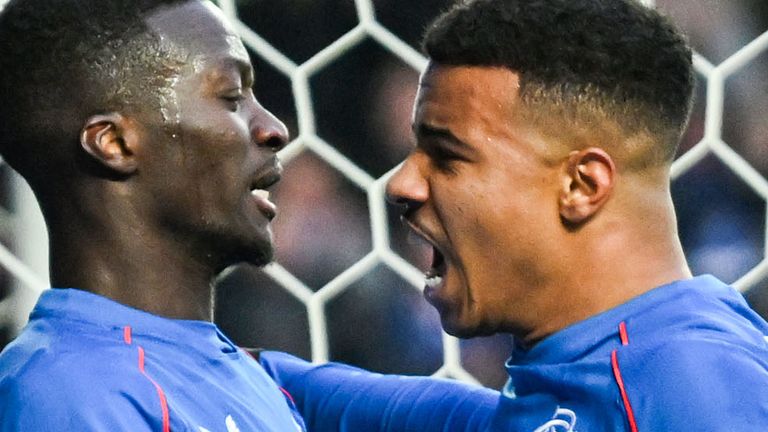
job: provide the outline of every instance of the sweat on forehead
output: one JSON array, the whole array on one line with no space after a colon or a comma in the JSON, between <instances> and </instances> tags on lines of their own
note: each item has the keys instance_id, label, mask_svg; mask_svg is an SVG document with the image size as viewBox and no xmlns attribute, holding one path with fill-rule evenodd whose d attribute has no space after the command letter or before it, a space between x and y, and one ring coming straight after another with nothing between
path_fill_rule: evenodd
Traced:
<instances>
[{"instance_id":1,"label":"sweat on forehead","mask_svg":"<svg viewBox=\"0 0 768 432\"><path fill-rule=\"evenodd\" d=\"M225 55L248 63L249 59L246 49L222 12L210 2L199 2L195 1L157 9L147 16L146 21L150 30L158 36L160 40L161 48L166 49L177 55L186 57L193 61L199 57L211 52L225 53Z\"/></svg>"},{"instance_id":2,"label":"sweat on forehead","mask_svg":"<svg viewBox=\"0 0 768 432\"><path fill-rule=\"evenodd\" d=\"M238 39L228 27L222 14L211 2L191 0L11 0L0 14L0 70L4 71L0 84L0 94L13 103L0 105L0 154L23 175L36 164L36 156L42 152L55 158L59 151L68 148L77 141L84 119L96 113L123 110L132 106L140 106L146 109L159 108L162 92L188 57L180 56L182 49L170 51L164 42L177 48L186 46L186 55L198 52L222 52L222 47L230 51L229 55L247 60L247 54Z\"/></svg>"}]
</instances>

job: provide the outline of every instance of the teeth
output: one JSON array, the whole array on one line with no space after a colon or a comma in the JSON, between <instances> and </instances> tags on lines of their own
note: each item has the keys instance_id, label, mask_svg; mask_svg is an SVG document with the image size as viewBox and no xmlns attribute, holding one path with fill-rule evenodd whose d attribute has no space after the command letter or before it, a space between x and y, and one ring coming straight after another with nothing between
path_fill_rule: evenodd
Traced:
<instances>
[{"instance_id":1,"label":"teeth","mask_svg":"<svg viewBox=\"0 0 768 432\"><path fill-rule=\"evenodd\" d=\"M268 200L269 198L270 192L266 190L260 189L256 189L251 192L252 195L263 198L263 199Z\"/></svg>"},{"instance_id":2,"label":"teeth","mask_svg":"<svg viewBox=\"0 0 768 432\"><path fill-rule=\"evenodd\" d=\"M426 278L425 282L428 287L433 288L434 288L441 284L443 279L441 276L436 275Z\"/></svg>"}]
</instances>

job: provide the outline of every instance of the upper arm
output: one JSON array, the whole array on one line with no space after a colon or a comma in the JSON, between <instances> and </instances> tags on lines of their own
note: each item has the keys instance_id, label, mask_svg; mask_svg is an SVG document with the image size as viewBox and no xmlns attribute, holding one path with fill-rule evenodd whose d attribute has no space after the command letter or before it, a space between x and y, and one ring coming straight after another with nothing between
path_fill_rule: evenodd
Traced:
<instances>
[{"instance_id":1,"label":"upper arm","mask_svg":"<svg viewBox=\"0 0 768 432\"><path fill-rule=\"evenodd\" d=\"M260 360L269 374L294 396L298 407L310 430L379 431L417 430L421 432L434 431L483 431L490 421L498 403L499 392L450 380L421 377L409 377L378 374L339 364L314 365L283 353L263 352Z\"/></svg>"}]
</instances>

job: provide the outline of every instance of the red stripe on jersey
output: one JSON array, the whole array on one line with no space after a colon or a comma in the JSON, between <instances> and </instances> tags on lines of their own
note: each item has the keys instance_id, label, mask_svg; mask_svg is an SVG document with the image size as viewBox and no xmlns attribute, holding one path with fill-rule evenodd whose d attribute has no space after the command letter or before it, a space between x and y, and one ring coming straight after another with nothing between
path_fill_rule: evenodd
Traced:
<instances>
[{"instance_id":1,"label":"red stripe on jersey","mask_svg":"<svg viewBox=\"0 0 768 432\"><path fill-rule=\"evenodd\" d=\"M142 347L139 347L138 350L139 357L138 360L138 365L139 369L142 374L145 374L145 355L144 351Z\"/></svg>"},{"instance_id":2,"label":"red stripe on jersey","mask_svg":"<svg viewBox=\"0 0 768 432\"><path fill-rule=\"evenodd\" d=\"M170 432L169 410L168 409L167 400L162 387L147 374L145 370L145 354L142 347L138 347L139 359L139 369L144 376L152 383L156 390L160 400L162 417L162 432Z\"/></svg>"},{"instance_id":3,"label":"red stripe on jersey","mask_svg":"<svg viewBox=\"0 0 768 432\"><path fill-rule=\"evenodd\" d=\"M295 401L291 394L285 389L283 387L279 387L279 388L282 392L291 402L294 406L296 405Z\"/></svg>"},{"instance_id":4,"label":"red stripe on jersey","mask_svg":"<svg viewBox=\"0 0 768 432\"><path fill-rule=\"evenodd\" d=\"M629 400L627 394L619 366L617 356L617 350L613 350L611 354L611 360L614 376L618 384L630 427L631 432L638 432L638 430L633 411Z\"/></svg>"},{"instance_id":5,"label":"red stripe on jersey","mask_svg":"<svg viewBox=\"0 0 768 432\"><path fill-rule=\"evenodd\" d=\"M628 336L626 328L626 323L622 321L619 325L619 332L621 343L625 346L629 344Z\"/></svg>"},{"instance_id":6,"label":"red stripe on jersey","mask_svg":"<svg viewBox=\"0 0 768 432\"><path fill-rule=\"evenodd\" d=\"M169 411L166 397L162 387L147 374L145 370L145 353L143 347L138 346L138 369L151 383L155 388L159 398L161 407L162 425L162 432L170 432L170 426ZM132 345L132 334L130 326L124 326L123 331L124 342L128 345Z\"/></svg>"},{"instance_id":7,"label":"red stripe on jersey","mask_svg":"<svg viewBox=\"0 0 768 432\"><path fill-rule=\"evenodd\" d=\"M132 341L132 334L131 327L129 326L124 326L123 331L124 342L129 345L131 345Z\"/></svg>"}]
</instances>

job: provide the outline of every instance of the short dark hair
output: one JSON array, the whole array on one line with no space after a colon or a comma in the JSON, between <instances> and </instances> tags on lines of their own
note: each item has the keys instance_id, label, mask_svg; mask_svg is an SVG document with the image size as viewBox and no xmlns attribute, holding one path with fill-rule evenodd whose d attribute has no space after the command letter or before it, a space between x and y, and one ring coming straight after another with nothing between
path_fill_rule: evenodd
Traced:
<instances>
[{"instance_id":1,"label":"short dark hair","mask_svg":"<svg viewBox=\"0 0 768 432\"><path fill-rule=\"evenodd\" d=\"M520 74L520 98L529 104L554 102L561 111L584 111L583 105L591 105L628 132L645 131L663 145L655 145L653 160L644 163L671 161L676 152L678 142L687 124L695 82L691 51L685 39L666 16L633 0L471 0L458 3L428 26L423 42L423 50L435 64L504 67Z\"/></svg>"},{"instance_id":2,"label":"short dark hair","mask_svg":"<svg viewBox=\"0 0 768 432\"><path fill-rule=\"evenodd\" d=\"M169 68L168 56L161 52L159 38L147 28L144 18L153 10L161 6L178 3L184 0L11 0L0 14L0 92L3 102L0 106L0 154L29 180L29 171L45 169L45 163L59 163L40 156L48 152L56 152L60 146L76 144L78 133L86 117L97 113L118 110L134 103L152 103L146 96L158 91L174 68Z\"/></svg>"}]
</instances>

